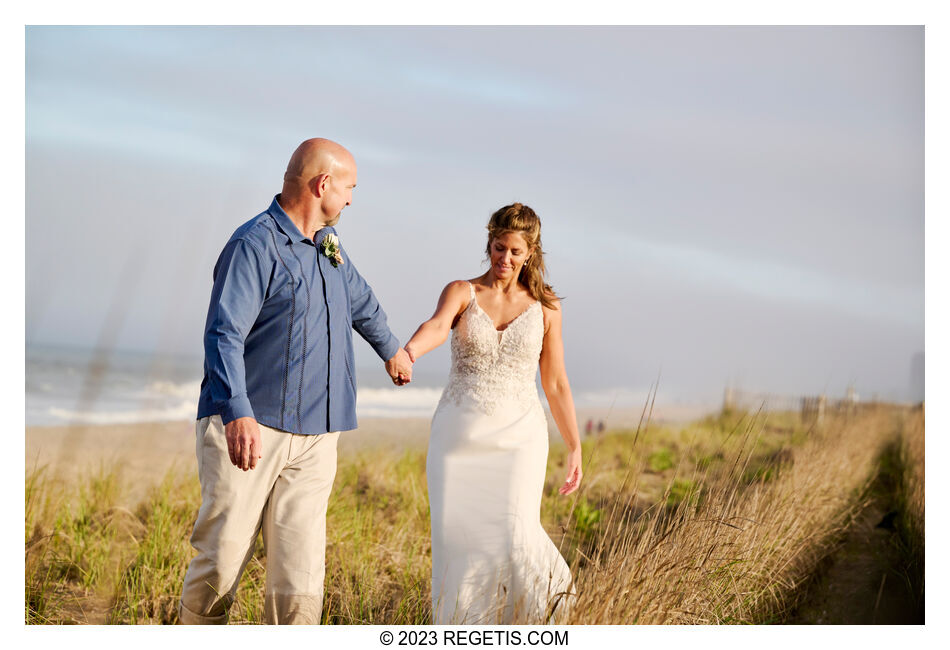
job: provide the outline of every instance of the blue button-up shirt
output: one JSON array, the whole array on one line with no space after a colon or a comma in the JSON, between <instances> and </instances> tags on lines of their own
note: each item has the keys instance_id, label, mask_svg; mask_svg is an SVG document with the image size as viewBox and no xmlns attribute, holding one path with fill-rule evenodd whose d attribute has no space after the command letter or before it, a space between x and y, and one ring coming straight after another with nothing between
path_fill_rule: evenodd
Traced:
<instances>
[{"instance_id":1,"label":"blue button-up shirt","mask_svg":"<svg viewBox=\"0 0 950 650\"><path fill-rule=\"evenodd\" d=\"M313 241L301 233L278 203L276 196L268 209L238 228L225 246L216 263L204 338L205 358L197 418L219 414L225 423L247 415L267 426L292 433L313 434L356 429L356 389L351 328L356 330L384 361L394 357L400 344L390 331L385 315L371 289L340 246L344 263L335 268L318 244L336 229L327 226L316 233Z\"/></svg>"}]
</instances>

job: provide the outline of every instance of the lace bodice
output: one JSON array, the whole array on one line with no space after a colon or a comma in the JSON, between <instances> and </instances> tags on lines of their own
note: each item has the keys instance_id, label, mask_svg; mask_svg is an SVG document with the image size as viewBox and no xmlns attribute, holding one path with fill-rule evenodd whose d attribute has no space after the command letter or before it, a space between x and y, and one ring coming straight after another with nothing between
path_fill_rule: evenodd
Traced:
<instances>
[{"instance_id":1,"label":"lace bodice","mask_svg":"<svg viewBox=\"0 0 950 650\"><path fill-rule=\"evenodd\" d=\"M544 336L543 313L540 302L535 302L517 317L501 332L497 331L490 316L480 308L475 298L474 287L470 285L471 297L469 304L460 317L451 337L451 367L448 382L440 400L440 407L446 400L455 404L472 403L487 414L492 414L498 402L514 402L525 407L541 408L535 381Z\"/></svg>"}]
</instances>

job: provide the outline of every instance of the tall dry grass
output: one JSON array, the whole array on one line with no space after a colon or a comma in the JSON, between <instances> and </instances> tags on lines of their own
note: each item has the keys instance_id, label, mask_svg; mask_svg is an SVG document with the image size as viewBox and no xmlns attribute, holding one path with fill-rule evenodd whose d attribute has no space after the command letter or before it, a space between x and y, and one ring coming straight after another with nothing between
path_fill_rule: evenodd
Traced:
<instances>
[{"instance_id":1,"label":"tall dry grass","mask_svg":"<svg viewBox=\"0 0 950 650\"><path fill-rule=\"evenodd\" d=\"M898 527L906 564L906 577L917 600L917 605L922 615L924 602L924 576L925 572L924 551L925 521L924 517L925 505L924 485L925 481L925 421L923 403L920 408L908 413L899 445L898 461L900 482L896 501L899 512Z\"/></svg>"},{"instance_id":2,"label":"tall dry grass","mask_svg":"<svg viewBox=\"0 0 950 650\"><path fill-rule=\"evenodd\" d=\"M678 465L661 501L640 498L640 483L650 457L640 454L628 477L628 485L617 493L598 539L580 547L577 574L578 599L570 620L575 623L740 623L779 622L792 605L799 586L866 503L867 490L875 474L878 456L897 433L895 414L887 409L832 421L812 430L801 445L788 446L763 458L756 451L762 433L769 425L768 416L759 414L739 423L731 440L723 440L720 471L685 462ZM687 486L682 497L671 503L678 481Z\"/></svg>"},{"instance_id":3,"label":"tall dry grass","mask_svg":"<svg viewBox=\"0 0 950 650\"><path fill-rule=\"evenodd\" d=\"M571 565L578 594L570 619L573 623L744 623L781 621L800 584L863 505L879 449L905 430L913 434L912 422L895 409L883 409L809 430L790 415L738 414L704 420L685 427L642 426L639 431L618 431L584 441L586 466L583 488L567 499L555 493L565 471L563 447L552 445L541 520ZM173 472L133 511L117 506L127 478L112 468L102 468L74 487L36 467L28 471L26 489L26 623L172 623L185 569L193 554L187 540L200 502L196 477ZM426 624L430 622L430 543L423 447L399 452L370 448L341 459L329 508L324 623ZM231 614L231 623L261 623L266 556L261 541L244 575ZM918 464L917 447L908 447L908 465ZM916 479L908 478L907 495L917 495ZM922 419L919 454L922 487Z\"/></svg>"}]
</instances>

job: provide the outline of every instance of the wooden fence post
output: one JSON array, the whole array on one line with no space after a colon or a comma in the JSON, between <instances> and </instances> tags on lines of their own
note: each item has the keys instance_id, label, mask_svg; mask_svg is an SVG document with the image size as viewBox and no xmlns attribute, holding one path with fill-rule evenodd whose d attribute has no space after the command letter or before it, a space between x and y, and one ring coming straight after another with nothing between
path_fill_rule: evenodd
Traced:
<instances>
[{"instance_id":1,"label":"wooden fence post","mask_svg":"<svg viewBox=\"0 0 950 650\"><path fill-rule=\"evenodd\" d=\"M733 387L728 387L725 389L722 407L722 412L723 414L731 412L735 410L735 393Z\"/></svg>"}]
</instances>

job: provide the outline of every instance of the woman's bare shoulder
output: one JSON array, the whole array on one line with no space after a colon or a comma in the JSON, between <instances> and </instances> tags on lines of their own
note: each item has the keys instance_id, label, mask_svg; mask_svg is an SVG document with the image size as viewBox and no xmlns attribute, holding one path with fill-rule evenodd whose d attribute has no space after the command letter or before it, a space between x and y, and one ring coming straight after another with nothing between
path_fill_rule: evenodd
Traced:
<instances>
[{"instance_id":1,"label":"woman's bare shoulder","mask_svg":"<svg viewBox=\"0 0 950 650\"><path fill-rule=\"evenodd\" d=\"M546 314L561 313L561 300L553 292L547 292L545 296L551 306L546 305L542 302L542 308Z\"/></svg>"},{"instance_id":2,"label":"woman's bare shoulder","mask_svg":"<svg viewBox=\"0 0 950 650\"><path fill-rule=\"evenodd\" d=\"M446 285L444 289L445 292L463 292L468 294L471 282L466 280L453 280Z\"/></svg>"},{"instance_id":3,"label":"woman's bare shoulder","mask_svg":"<svg viewBox=\"0 0 950 650\"><path fill-rule=\"evenodd\" d=\"M460 311L466 307L470 301L471 291L471 284L465 280L455 280L448 283L443 290L440 301L445 302L458 303Z\"/></svg>"}]
</instances>

